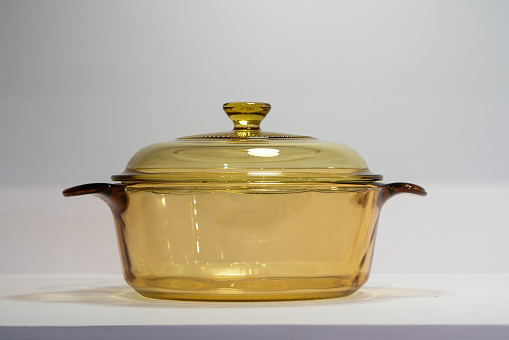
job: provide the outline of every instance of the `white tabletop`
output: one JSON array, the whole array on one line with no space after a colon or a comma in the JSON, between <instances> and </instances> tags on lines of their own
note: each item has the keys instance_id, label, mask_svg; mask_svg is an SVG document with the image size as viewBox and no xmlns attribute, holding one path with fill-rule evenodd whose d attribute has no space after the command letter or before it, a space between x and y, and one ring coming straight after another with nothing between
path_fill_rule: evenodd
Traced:
<instances>
[{"instance_id":1,"label":"white tabletop","mask_svg":"<svg viewBox=\"0 0 509 340\"><path fill-rule=\"evenodd\" d=\"M36 329L40 337L51 328L76 332L85 335L86 331L95 336L108 329L130 329L122 337L150 332L166 334L161 328L172 326L174 337L181 333L184 338L190 338L190 330L201 330L210 337L215 333L219 338L225 336L225 332L252 328L277 331L271 335L286 334L293 329L303 336L312 329L312 334L331 335L346 327L356 331L370 329L380 336L385 331L426 329L431 336L435 337L445 330L457 332L462 329L465 334L473 335L477 331L487 339L509 339L509 275L489 276L373 276L362 289L350 297L324 300L287 302L226 303L157 300L143 298L125 284L121 278L60 278L18 279L8 278L0 280L0 334L21 335Z\"/></svg>"}]
</instances>

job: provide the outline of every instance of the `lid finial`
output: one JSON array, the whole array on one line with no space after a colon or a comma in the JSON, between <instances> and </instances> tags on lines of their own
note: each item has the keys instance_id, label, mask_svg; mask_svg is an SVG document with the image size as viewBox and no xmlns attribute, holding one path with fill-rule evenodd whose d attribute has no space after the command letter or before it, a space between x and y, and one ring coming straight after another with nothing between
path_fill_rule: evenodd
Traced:
<instances>
[{"instance_id":1,"label":"lid finial","mask_svg":"<svg viewBox=\"0 0 509 340\"><path fill-rule=\"evenodd\" d=\"M266 103L254 102L231 102L223 105L223 109L234 123L234 130L260 130L260 123L265 117L271 109L271 105Z\"/></svg>"}]
</instances>

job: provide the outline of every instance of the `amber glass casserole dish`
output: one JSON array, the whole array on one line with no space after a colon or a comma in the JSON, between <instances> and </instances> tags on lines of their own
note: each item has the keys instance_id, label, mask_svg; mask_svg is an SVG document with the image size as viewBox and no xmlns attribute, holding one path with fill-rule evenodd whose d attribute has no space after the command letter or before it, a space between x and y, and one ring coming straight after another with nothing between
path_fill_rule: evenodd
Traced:
<instances>
[{"instance_id":1,"label":"amber glass casserole dish","mask_svg":"<svg viewBox=\"0 0 509 340\"><path fill-rule=\"evenodd\" d=\"M114 217L124 276L130 286L145 297L169 299L230 301L260 301L327 298L351 295L367 281L371 266L378 219L381 207L392 196L399 193L426 195L424 188L406 183L381 184L382 176L371 173L361 156L348 146L318 140L310 137L260 131L260 123L270 110L270 105L263 103L226 103L223 108L234 123L233 131L184 137L168 143L154 144L142 149L133 156L123 173L111 177L120 184L99 183L82 185L64 190L64 196L96 194L109 205Z\"/></svg>"}]
</instances>

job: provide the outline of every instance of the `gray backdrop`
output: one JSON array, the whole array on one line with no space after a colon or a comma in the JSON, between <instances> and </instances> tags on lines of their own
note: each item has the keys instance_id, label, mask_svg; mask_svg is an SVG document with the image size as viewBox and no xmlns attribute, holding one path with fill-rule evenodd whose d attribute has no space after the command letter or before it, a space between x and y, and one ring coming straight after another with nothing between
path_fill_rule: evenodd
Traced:
<instances>
[{"instance_id":1,"label":"gray backdrop","mask_svg":"<svg viewBox=\"0 0 509 340\"><path fill-rule=\"evenodd\" d=\"M110 176L122 172L130 156L145 145L174 139L179 136L231 129L231 123L221 110L226 101L265 101L274 106L261 127L270 131L304 134L350 145L364 156L373 172L383 174L387 181L410 181L427 187L431 195L424 199L410 197L391 204L382 220L378 248L383 256L376 263L383 273L509 272L507 264L499 259L508 256L503 236L509 236L505 219L509 137L506 131L509 120L509 1L91 1L1 1L0 8L0 185L3 208L0 218L1 253L12 260L0 260L0 270L4 273L119 272L113 230L107 208L92 198L62 199L59 192L65 187L89 182L108 181Z\"/></svg>"}]
</instances>

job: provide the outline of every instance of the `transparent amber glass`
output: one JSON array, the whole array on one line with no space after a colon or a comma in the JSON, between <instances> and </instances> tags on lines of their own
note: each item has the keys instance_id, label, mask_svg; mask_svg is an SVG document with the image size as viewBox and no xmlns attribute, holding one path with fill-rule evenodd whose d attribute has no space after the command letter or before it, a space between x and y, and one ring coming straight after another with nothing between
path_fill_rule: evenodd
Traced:
<instances>
[{"instance_id":1,"label":"transparent amber glass","mask_svg":"<svg viewBox=\"0 0 509 340\"><path fill-rule=\"evenodd\" d=\"M304 299L310 299L343 296L353 293L367 280L371 264L379 208L377 204L381 187L374 185L338 185L310 183L296 187L289 185L192 185L134 185L126 187L128 206L122 214L118 228L120 248L125 250L123 263L126 280L137 291L146 297L198 300L230 300L234 301Z\"/></svg>"},{"instance_id":2,"label":"transparent amber glass","mask_svg":"<svg viewBox=\"0 0 509 340\"><path fill-rule=\"evenodd\" d=\"M223 108L227 115L233 122L234 127L231 131L211 133L182 137L170 142L154 144L141 149L131 158L122 174L112 176L113 180L125 183L152 182L220 182L231 181L254 182L281 181L282 175L285 182L325 181L330 182L370 182L381 180L382 176L371 173L364 159L354 150L346 145L318 140L312 137L262 131L260 125L270 110L270 104L251 102L224 103Z\"/></svg>"},{"instance_id":3,"label":"transparent amber glass","mask_svg":"<svg viewBox=\"0 0 509 340\"><path fill-rule=\"evenodd\" d=\"M371 173L364 159L355 151L345 145L321 141L310 137L261 131L260 123L270 110L270 104L251 102L226 103L223 107L234 126L232 131L182 137L172 142L150 145L140 150L132 157L123 173L112 177L118 184L94 183L77 186L64 190L64 196L95 194L106 202L114 216L125 280L137 291L147 297L169 299L227 301L249 301L311 299L346 296L353 293L367 281L371 265L378 217L381 208L387 199L398 193L427 194L423 188L409 183L381 184L382 176Z\"/></svg>"}]
</instances>

